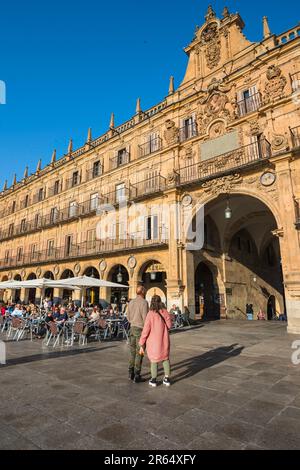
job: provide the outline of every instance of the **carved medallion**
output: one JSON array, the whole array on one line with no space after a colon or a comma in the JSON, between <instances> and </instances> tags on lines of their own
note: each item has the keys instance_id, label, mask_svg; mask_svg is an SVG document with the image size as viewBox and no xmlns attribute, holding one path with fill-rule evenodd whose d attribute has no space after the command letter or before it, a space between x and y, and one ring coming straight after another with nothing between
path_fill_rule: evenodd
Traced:
<instances>
[{"instance_id":1,"label":"carved medallion","mask_svg":"<svg viewBox=\"0 0 300 470\"><path fill-rule=\"evenodd\" d=\"M272 149L276 151L283 150L287 149L288 145L288 141L286 137L282 135L274 135L274 138L273 138L271 143L272 147Z\"/></svg>"},{"instance_id":2,"label":"carved medallion","mask_svg":"<svg viewBox=\"0 0 300 470\"><path fill-rule=\"evenodd\" d=\"M167 143L167 144L171 145L176 143L178 142L179 134L179 130L176 126L174 121L170 120L167 120L165 124L166 128L165 132L164 133L164 137Z\"/></svg>"},{"instance_id":3,"label":"carved medallion","mask_svg":"<svg viewBox=\"0 0 300 470\"><path fill-rule=\"evenodd\" d=\"M127 264L129 269L134 269L136 267L137 263L137 260L136 259L133 255L129 257Z\"/></svg>"},{"instance_id":4,"label":"carved medallion","mask_svg":"<svg viewBox=\"0 0 300 470\"><path fill-rule=\"evenodd\" d=\"M76 275L78 275L81 269L81 267L79 263L76 263L74 267L74 271Z\"/></svg>"},{"instance_id":5,"label":"carved medallion","mask_svg":"<svg viewBox=\"0 0 300 470\"><path fill-rule=\"evenodd\" d=\"M267 104L273 100L282 98L284 95L284 90L287 84L287 79L282 74L282 70L277 66L273 65L268 68L266 75L268 81L265 87L264 102Z\"/></svg>"},{"instance_id":6,"label":"carved medallion","mask_svg":"<svg viewBox=\"0 0 300 470\"><path fill-rule=\"evenodd\" d=\"M103 259L102 259L99 264L99 268L102 273L106 270L107 266L107 264L105 260Z\"/></svg>"},{"instance_id":7,"label":"carved medallion","mask_svg":"<svg viewBox=\"0 0 300 470\"><path fill-rule=\"evenodd\" d=\"M207 25L207 27L203 30L201 38L202 42L205 46L205 53L207 65L209 69L215 68L219 64L221 56L221 44L219 36L218 27L218 23L214 22Z\"/></svg>"}]
</instances>

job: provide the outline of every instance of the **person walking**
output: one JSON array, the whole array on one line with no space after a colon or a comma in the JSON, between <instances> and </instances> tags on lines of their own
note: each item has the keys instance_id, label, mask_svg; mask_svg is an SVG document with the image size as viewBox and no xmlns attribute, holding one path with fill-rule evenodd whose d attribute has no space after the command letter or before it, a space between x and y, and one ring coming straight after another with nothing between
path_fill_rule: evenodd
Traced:
<instances>
[{"instance_id":1,"label":"person walking","mask_svg":"<svg viewBox=\"0 0 300 470\"><path fill-rule=\"evenodd\" d=\"M170 315L163 305L160 296L154 295L151 301L150 310L147 316L146 320L139 343L140 347L140 354L143 355L146 347L148 357L151 363L151 379L148 384L153 387L157 387L158 364L163 362L164 374L163 384L166 386L170 386L170 363L169 359L170 351L170 344L169 331L172 325L172 321Z\"/></svg>"},{"instance_id":2,"label":"person walking","mask_svg":"<svg viewBox=\"0 0 300 470\"><path fill-rule=\"evenodd\" d=\"M136 292L137 296L135 299L131 300L128 306L127 319L130 324L130 334L129 338L130 350L129 375L129 379L130 379L137 383L141 381L141 370L143 358L139 353L140 353L139 341L142 333L146 318L149 308L148 303L145 299L146 291L143 286L138 286Z\"/></svg>"}]
</instances>

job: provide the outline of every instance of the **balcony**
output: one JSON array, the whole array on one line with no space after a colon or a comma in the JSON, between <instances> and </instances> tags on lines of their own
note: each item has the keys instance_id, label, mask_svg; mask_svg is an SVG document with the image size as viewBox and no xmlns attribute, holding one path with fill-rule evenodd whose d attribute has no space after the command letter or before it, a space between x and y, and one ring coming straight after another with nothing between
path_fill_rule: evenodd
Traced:
<instances>
[{"instance_id":1,"label":"balcony","mask_svg":"<svg viewBox=\"0 0 300 470\"><path fill-rule=\"evenodd\" d=\"M258 92L252 96L245 98L242 100L237 102L239 116L242 117L259 109L262 103L262 100L261 93Z\"/></svg>"},{"instance_id":2,"label":"balcony","mask_svg":"<svg viewBox=\"0 0 300 470\"><path fill-rule=\"evenodd\" d=\"M48 190L48 197L51 197L57 195L61 193L63 188L62 187L62 182L59 182L59 184L55 184L51 187Z\"/></svg>"},{"instance_id":3,"label":"balcony","mask_svg":"<svg viewBox=\"0 0 300 470\"><path fill-rule=\"evenodd\" d=\"M261 161L266 160L271 157L271 145L266 139L262 139L258 142L245 146L224 154L222 154L211 159L203 161L199 163L187 166L180 169L180 184L182 185L187 184L201 180L204 180L224 174L229 173L233 170L235 170L250 166Z\"/></svg>"},{"instance_id":4,"label":"balcony","mask_svg":"<svg viewBox=\"0 0 300 470\"><path fill-rule=\"evenodd\" d=\"M44 189L43 191L39 191L38 193L33 196L32 203L35 204L39 202L40 202L44 201L46 197L46 193Z\"/></svg>"},{"instance_id":5,"label":"balcony","mask_svg":"<svg viewBox=\"0 0 300 470\"><path fill-rule=\"evenodd\" d=\"M292 140L292 144L293 148L297 148L300 147L300 126L294 128L290 128L291 136Z\"/></svg>"},{"instance_id":6,"label":"balcony","mask_svg":"<svg viewBox=\"0 0 300 470\"><path fill-rule=\"evenodd\" d=\"M131 196L131 188L125 187L119 189L118 191L117 189L108 193L104 194L103 198L101 198L101 203L112 205L117 205L121 203L123 203L130 200Z\"/></svg>"},{"instance_id":7,"label":"balcony","mask_svg":"<svg viewBox=\"0 0 300 470\"><path fill-rule=\"evenodd\" d=\"M296 72L296 73L290 75L291 81L292 91L293 93L299 91L300 89L300 72Z\"/></svg>"},{"instance_id":8,"label":"balcony","mask_svg":"<svg viewBox=\"0 0 300 470\"><path fill-rule=\"evenodd\" d=\"M81 175L77 174L76 175L76 176L74 175L70 178L65 181L65 189L67 190L73 188L77 186L81 183Z\"/></svg>"},{"instance_id":9,"label":"balcony","mask_svg":"<svg viewBox=\"0 0 300 470\"><path fill-rule=\"evenodd\" d=\"M195 122L191 122L179 129L179 136L180 142L183 142L197 136L198 134L197 127L197 123Z\"/></svg>"},{"instance_id":10,"label":"balcony","mask_svg":"<svg viewBox=\"0 0 300 470\"><path fill-rule=\"evenodd\" d=\"M39 252L23 254L19 259L17 256L10 257L0 260L0 269L12 268L22 266L39 264L51 262L63 261L69 259L77 259L102 255L104 254L108 255L112 253L135 250L151 248L163 248L167 247L167 241L161 237L162 231L156 239L146 239L144 232L136 232L124 240L118 239L106 239L102 240L88 241L78 244L67 245L57 248L52 248Z\"/></svg>"},{"instance_id":11,"label":"balcony","mask_svg":"<svg viewBox=\"0 0 300 470\"><path fill-rule=\"evenodd\" d=\"M156 137L156 138L150 140L144 144L140 145L139 146L139 155L140 157L144 157L151 154L161 150L162 148L162 140L160 137Z\"/></svg>"},{"instance_id":12,"label":"balcony","mask_svg":"<svg viewBox=\"0 0 300 470\"><path fill-rule=\"evenodd\" d=\"M162 192L166 187L166 178L160 175L156 175L152 177L144 180L135 184L132 188L132 192L131 196L136 199L141 198L145 198L150 195L150 196L156 193Z\"/></svg>"},{"instance_id":13,"label":"balcony","mask_svg":"<svg viewBox=\"0 0 300 470\"><path fill-rule=\"evenodd\" d=\"M86 180L87 182L92 180L102 175L103 173L103 168L101 164L98 165L100 166L95 166L92 168L86 171Z\"/></svg>"},{"instance_id":14,"label":"balcony","mask_svg":"<svg viewBox=\"0 0 300 470\"><path fill-rule=\"evenodd\" d=\"M119 152L117 156L113 158L110 159L110 169L113 170L121 166L129 163L130 161L130 156L129 152L125 151L121 152Z\"/></svg>"}]
</instances>

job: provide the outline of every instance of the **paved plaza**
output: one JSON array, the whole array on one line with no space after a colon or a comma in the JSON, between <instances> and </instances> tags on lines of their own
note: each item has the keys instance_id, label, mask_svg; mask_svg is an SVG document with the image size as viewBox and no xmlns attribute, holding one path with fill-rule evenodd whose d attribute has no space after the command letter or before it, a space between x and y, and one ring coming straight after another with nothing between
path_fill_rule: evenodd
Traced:
<instances>
[{"instance_id":1,"label":"paved plaza","mask_svg":"<svg viewBox=\"0 0 300 470\"><path fill-rule=\"evenodd\" d=\"M132 449L165 450L188 449L192 450L211 449L298 449L300 445L300 366L293 365L291 359L293 341L300 338L288 335L284 324L263 322L240 322L222 321L200 325L172 334L173 385L170 389L160 386L156 389L149 389L148 362L144 366L143 384L134 384L127 380L127 359L128 347L124 341L91 343L87 346L59 349L43 349L40 341L7 342L8 361L6 366L0 366L1 388L0 415L0 449Z\"/></svg>"}]
</instances>

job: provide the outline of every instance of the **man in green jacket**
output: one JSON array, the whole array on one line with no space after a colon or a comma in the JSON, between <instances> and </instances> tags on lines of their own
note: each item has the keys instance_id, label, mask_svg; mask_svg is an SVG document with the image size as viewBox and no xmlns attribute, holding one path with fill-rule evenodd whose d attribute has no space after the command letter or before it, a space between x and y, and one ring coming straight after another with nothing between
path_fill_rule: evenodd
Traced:
<instances>
[{"instance_id":1,"label":"man in green jacket","mask_svg":"<svg viewBox=\"0 0 300 470\"><path fill-rule=\"evenodd\" d=\"M146 291L143 286L138 286L136 293L137 295L136 299L132 300L128 305L127 318L131 326L130 329L130 353L129 374L129 378L136 383L141 382L141 370L143 358L144 357L139 354L140 350L139 342L149 308L148 303L145 299Z\"/></svg>"}]
</instances>

